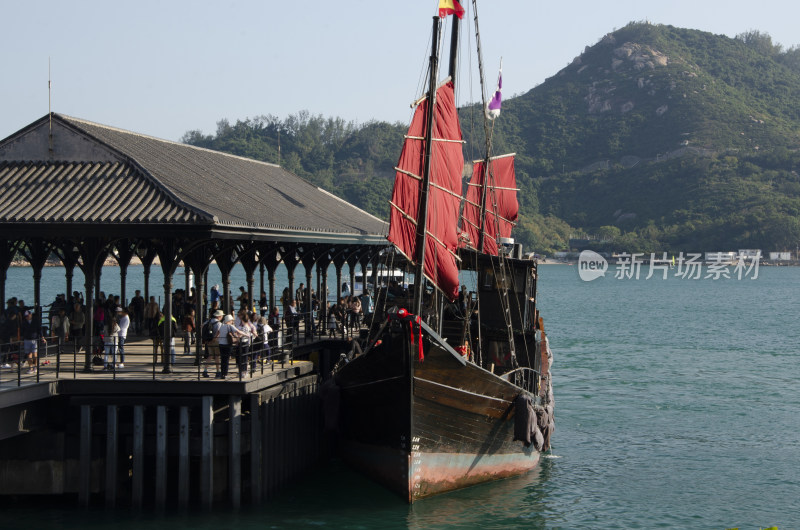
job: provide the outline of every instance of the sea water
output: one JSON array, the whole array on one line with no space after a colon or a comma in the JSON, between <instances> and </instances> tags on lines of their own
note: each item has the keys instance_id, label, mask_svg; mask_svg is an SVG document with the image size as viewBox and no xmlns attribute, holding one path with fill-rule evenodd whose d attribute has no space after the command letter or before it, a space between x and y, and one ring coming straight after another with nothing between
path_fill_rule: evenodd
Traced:
<instances>
[{"instance_id":1,"label":"sea water","mask_svg":"<svg viewBox=\"0 0 800 530\"><path fill-rule=\"evenodd\" d=\"M670 270L665 280L659 272L645 281L646 268L639 278L615 279L613 271L594 281L582 282L575 266L541 266L538 301L554 354L553 381L556 404L556 426L552 451L544 455L540 467L527 475L426 499L411 506L335 460L296 482L265 505L233 512L221 507L208 514L134 515L127 509L88 512L60 503L19 503L3 498L0 526L72 528L138 528L142 526L203 529L208 528L528 528L532 529L683 528L716 529L800 528L800 330L798 326L800 268L760 267L757 277L681 279ZM6 295L18 294L23 288L8 281Z\"/></svg>"},{"instance_id":2,"label":"sea water","mask_svg":"<svg viewBox=\"0 0 800 530\"><path fill-rule=\"evenodd\" d=\"M8 269L6 285L6 301L13 296L23 300L27 306L32 306L34 302L33 270L29 267L12 267ZM67 294L65 270L62 266L43 267L40 291L41 303L45 308L54 301L57 294ZM121 295L120 267L106 266L102 270L99 290L108 295ZM144 297L144 268L140 265L130 265L127 270L125 281L126 298L129 302L138 288ZM149 292L162 308L165 297L163 273L159 266L153 265L150 270L149 283ZM240 265L231 270L230 279L231 295L235 298L240 295L239 287L247 288L245 271ZM275 300L279 299L284 288L289 286L288 274L284 267L278 267L275 274L276 284ZM74 268L71 291L78 291L85 297L84 275L79 268ZM335 267L331 266L328 271L328 298L330 302L335 301L337 284ZM186 285L185 269L181 267L176 270L172 280L172 290L185 289ZM216 284L222 289L221 273L213 263L209 268L207 289ZM301 266L295 270L294 289L298 288L301 283L306 283L305 269ZM254 297L258 298L261 287L259 273L256 269L254 287ZM342 283L347 283L349 288L349 268L346 264L342 269ZM265 271L263 289L269 294L268 276ZM312 271L312 288L316 289L316 269ZM194 280L190 273L190 282ZM358 265L355 270L360 271Z\"/></svg>"}]
</instances>

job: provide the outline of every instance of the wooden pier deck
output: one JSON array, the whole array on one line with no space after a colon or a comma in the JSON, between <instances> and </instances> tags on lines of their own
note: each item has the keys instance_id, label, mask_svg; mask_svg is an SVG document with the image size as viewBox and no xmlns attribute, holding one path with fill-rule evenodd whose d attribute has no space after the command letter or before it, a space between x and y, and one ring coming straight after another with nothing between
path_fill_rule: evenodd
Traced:
<instances>
[{"instance_id":1,"label":"wooden pier deck","mask_svg":"<svg viewBox=\"0 0 800 530\"><path fill-rule=\"evenodd\" d=\"M123 384L134 381L138 384L147 380L162 383L212 383L241 384L246 391L253 391L286 376L281 374L291 373L297 375L308 373L312 367L310 362L292 358L290 349L282 349L271 358L255 361L255 370L240 378L234 355L229 362L229 374L225 380L214 379L216 369L212 359L204 359L202 364L198 367L194 350L187 354L183 353L183 338L176 339L175 363L170 364L170 372L164 374L160 349L154 361L153 344L151 338L134 337L124 345L125 353L124 368L104 370L102 366L93 365L91 373L84 371L85 354L83 348L76 354L72 343L66 343L60 356L55 351L57 346L50 344L46 355L40 354L37 374L30 374L25 363L20 368L15 361L10 368L0 368L0 406L2 406L2 394L6 391L26 386L57 381L73 387L72 381L88 382L107 381ZM318 339L300 339L295 346L304 350L326 341ZM210 378L203 377L204 368L208 370Z\"/></svg>"}]
</instances>

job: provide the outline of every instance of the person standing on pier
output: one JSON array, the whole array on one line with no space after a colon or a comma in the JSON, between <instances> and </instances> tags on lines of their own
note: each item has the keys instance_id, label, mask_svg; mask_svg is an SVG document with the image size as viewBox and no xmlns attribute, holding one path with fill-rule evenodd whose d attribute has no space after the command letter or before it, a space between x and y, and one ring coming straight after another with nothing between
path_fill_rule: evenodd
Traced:
<instances>
[{"instance_id":1,"label":"person standing on pier","mask_svg":"<svg viewBox=\"0 0 800 530\"><path fill-rule=\"evenodd\" d=\"M156 331L156 318L159 312L159 308L154 296L150 296L149 301L145 307L144 312L144 326L146 330L151 337L154 336L154 332Z\"/></svg>"},{"instance_id":2,"label":"person standing on pier","mask_svg":"<svg viewBox=\"0 0 800 530\"><path fill-rule=\"evenodd\" d=\"M103 340L104 350L104 370L108 370L113 371L116 363L117 346L120 327L116 316L107 320L107 329L106 327Z\"/></svg>"},{"instance_id":3,"label":"person standing on pier","mask_svg":"<svg viewBox=\"0 0 800 530\"><path fill-rule=\"evenodd\" d=\"M329 307L326 310L327 327L329 336L334 337L336 333L337 327L337 317L336 319L337 306L335 303L331 303Z\"/></svg>"},{"instance_id":4,"label":"person standing on pier","mask_svg":"<svg viewBox=\"0 0 800 530\"><path fill-rule=\"evenodd\" d=\"M59 306L57 312L57 314L52 317L51 324L52 333L58 338L58 344L61 348L65 342L69 339L70 325L70 321L66 314L66 308L63 306Z\"/></svg>"},{"instance_id":5,"label":"person standing on pier","mask_svg":"<svg viewBox=\"0 0 800 530\"><path fill-rule=\"evenodd\" d=\"M362 312L364 320L367 324L371 323L372 314L374 311L374 307L372 298L370 290L365 288L362 293L360 297Z\"/></svg>"},{"instance_id":6,"label":"person standing on pier","mask_svg":"<svg viewBox=\"0 0 800 530\"><path fill-rule=\"evenodd\" d=\"M196 328L195 310L191 307L182 319L182 329L185 335L184 344L184 354L191 354L191 347L195 342L195 326Z\"/></svg>"},{"instance_id":7,"label":"person standing on pier","mask_svg":"<svg viewBox=\"0 0 800 530\"><path fill-rule=\"evenodd\" d=\"M283 307L283 312L285 315L288 311L288 308L291 301L291 294L289 288L285 287L282 294L280 301Z\"/></svg>"},{"instance_id":8,"label":"person standing on pier","mask_svg":"<svg viewBox=\"0 0 800 530\"><path fill-rule=\"evenodd\" d=\"M81 339L84 335L84 329L86 321L86 316L80 303L76 302L73 306L73 309L69 316L70 328L70 335L74 343L75 353L79 353L81 346Z\"/></svg>"},{"instance_id":9,"label":"person standing on pier","mask_svg":"<svg viewBox=\"0 0 800 530\"><path fill-rule=\"evenodd\" d=\"M21 338L24 342L24 352L26 356L29 368L28 373L31 374L36 373L37 368L38 350L38 344L40 337L40 331L39 327L33 320L33 314L30 310L26 310L23 314L23 318L21 322L20 329ZM41 339L46 345L46 340L42 337Z\"/></svg>"},{"instance_id":10,"label":"person standing on pier","mask_svg":"<svg viewBox=\"0 0 800 530\"><path fill-rule=\"evenodd\" d=\"M99 297L95 302L95 308L93 317L94 323L95 336L99 336L105 328L105 316L104 301L103 303Z\"/></svg>"},{"instance_id":11,"label":"person standing on pier","mask_svg":"<svg viewBox=\"0 0 800 530\"><path fill-rule=\"evenodd\" d=\"M130 324L130 318L128 312L120 307L116 307L116 313L119 327L118 336L118 349L120 357L120 362L116 368L124 368L125 357L124 346Z\"/></svg>"},{"instance_id":12,"label":"person standing on pier","mask_svg":"<svg viewBox=\"0 0 800 530\"><path fill-rule=\"evenodd\" d=\"M225 315L219 330L218 336L220 356L220 372L216 379L224 379L228 376L229 362L233 346L233 340L244 336L233 324L234 318L232 315Z\"/></svg>"},{"instance_id":13,"label":"person standing on pier","mask_svg":"<svg viewBox=\"0 0 800 530\"><path fill-rule=\"evenodd\" d=\"M291 334L293 343L299 335L299 324L300 320L297 308L297 303L295 300L291 300L284 315L284 318L287 332Z\"/></svg>"},{"instance_id":14,"label":"person standing on pier","mask_svg":"<svg viewBox=\"0 0 800 530\"><path fill-rule=\"evenodd\" d=\"M132 309L132 322L133 332L140 335L142 334L142 328L144 315L145 301L141 294L140 290L136 290L135 295L132 299L130 305Z\"/></svg>"},{"instance_id":15,"label":"person standing on pier","mask_svg":"<svg viewBox=\"0 0 800 530\"><path fill-rule=\"evenodd\" d=\"M7 302L7 307L5 313L7 317L13 314L19 314L20 312L17 303L18 301L16 297L11 297Z\"/></svg>"},{"instance_id":16,"label":"person standing on pier","mask_svg":"<svg viewBox=\"0 0 800 530\"><path fill-rule=\"evenodd\" d=\"M0 327L0 347L3 351L2 368L11 368L11 354L9 353L12 349L11 343L19 340L19 325L20 319L16 304L16 299L12 299L8 301L8 308L2 313L5 320Z\"/></svg>"},{"instance_id":17,"label":"person standing on pier","mask_svg":"<svg viewBox=\"0 0 800 530\"><path fill-rule=\"evenodd\" d=\"M336 324L337 329L341 332L344 338L344 328L346 323L347 313L347 307L344 297L340 297L338 303L332 308L331 313L333 314Z\"/></svg>"},{"instance_id":18,"label":"person standing on pier","mask_svg":"<svg viewBox=\"0 0 800 530\"><path fill-rule=\"evenodd\" d=\"M305 283L300 283L298 288L295 293L295 300L297 304L296 306L300 312L306 312L305 303L306 290L304 284Z\"/></svg>"},{"instance_id":19,"label":"person standing on pier","mask_svg":"<svg viewBox=\"0 0 800 530\"><path fill-rule=\"evenodd\" d=\"M224 315L223 311L219 310L214 310L208 321L204 323L202 329L204 330L210 327L210 335L206 335L205 331L202 332L202 339L205 341L208 353L208 357L212 359L214 363L216 371L215 377L219 379L221 375L220 366L220 350L218 337L220 333L220 329L222 325L221 321ZM203 377L208 378L207 362L203 373Z\"/></svg>"},{"instance_id":20,"label":"person standing on pier","mask_svg":"<svg viewBox=\"0 0 800 530\"><path fill-rule=\"evenodd\" d=\"M172 296L172 300L173 316L177 319L182 320L184 313L185 306L184 305L184 295L185 291L182 289L177 289Z\"/></svg>"},{"instance_id":21,"label":"person standing on pier","mask_svg":"<svg viewBox=\"0 0 800 530\"><path fill-rule=\"evenodd\" d=\"M251 306L248 293L243 286L239 286L240 294L236 299L239 303L240 310L250 310Z\"/></svg>"},{"instance_id":22,"label":"person standing on pier","mask_svg":"<svg viewBox=\"0 0 800 530\"><path fill-rule=\"evenodd\" d=\"M270 335L273 331L266 316L260 316L257 321L256 327L258 331L259 342L261 343L261 347L265 352L265 359L271 359L271 354L269 340Z\"/></svg>"},{"instance_id":23,"label":"person standing on pier","mask_svg":"<svg viewBox=\"0 0 800 530\"><path fill-rule=\"evenodd\" d=\"M240 376L243 377L247 375L248 359L252 353L251 345L253 340L257 335L257 328L252 322L247 311L240 311L239 318L236 327L242 334L238 342L238 346L236 350L236 358ZM253 362L253 369L255 368Z\"/></svg>"},{"instance_id":24,"label":"person standing on pier","mask_svg":"<svg viewBox=\"0 0 800 530\"><path fill-rule=\"evenodd\" d=\"M268 338L269 340L269 346L271 350L276 349L278 345L278 341L279 331L281 327L281 319L278 307L274 305L268 317L268 324L272 330L269 334Z\"/></svg>"}]
</instances>

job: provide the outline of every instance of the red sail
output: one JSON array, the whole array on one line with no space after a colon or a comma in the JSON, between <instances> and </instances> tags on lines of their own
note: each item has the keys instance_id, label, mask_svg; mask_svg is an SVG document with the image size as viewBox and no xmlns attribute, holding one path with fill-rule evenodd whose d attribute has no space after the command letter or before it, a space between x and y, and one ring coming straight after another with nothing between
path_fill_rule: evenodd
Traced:
<instances>
[{"instance_id":1,"label":"red sail","mask_svg":"<svg viewBox=\"0 0 800 530\"><path fill-rule=\"evenodd\" d=\"M489 178L486 193L486 207L484 244L482 252L493 255L498 255L499 238L509 237L518 217L519 205L518 206L513 154L489 158ZM482 190L485 178L484 161L476 160L464 207L462 228L469 238L469 244L474 248L478 247L481 225L480 215Z\"/></svg>"},{"instance_id":2,"label":"red sail","mask_svg":"<svg viewBox=\"0 0 800 530\"><path fill-rule=\"evenodd\" d=\"M448 81L437 89L433 128L432 155L429 182L424 273L451 301L457 297L459 284L456 252L458 243L457 223L461 194L461 178L464 166L460 126L454 99L453 83ZM427 105L422 100L417 107L399 159L390 209L390 228L388 239L413 262L417 262L416 236L419 202L424 164Z\"/></svg>"}]
</instances>

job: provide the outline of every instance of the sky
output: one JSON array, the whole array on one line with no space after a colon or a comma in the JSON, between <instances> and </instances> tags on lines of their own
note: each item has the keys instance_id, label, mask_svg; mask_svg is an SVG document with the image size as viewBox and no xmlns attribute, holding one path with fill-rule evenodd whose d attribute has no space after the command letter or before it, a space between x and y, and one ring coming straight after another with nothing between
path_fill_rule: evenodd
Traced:
<instances>
[{"instance_id":1,"label":"sky","mask_svg":"<svg viewBox=\"0 0 800 530\"><path fill-rule=\"evenodd\" d=\"M236 121L268 114L282 119L302 111L362 124L372 120L407 123L411 118L410 103L420 95L430 43L431 17L437 12L438 0L369 1L269 0L0 0L0 140L52 111L176 142L190 129L214 135L220 120ZM494 0L477 5L487 81L494 86L502 56L504 97L525 93L555 74L603 36L633 21L647 21L731 36L754 29L766 33L786 48L800 44L800 3L795 0L675 0L666 3L637 0ZM461 69L473 74L465 79L459 76L458 105L480 100L476 60L462 56Z\"/></svg>"}]
</instances>

